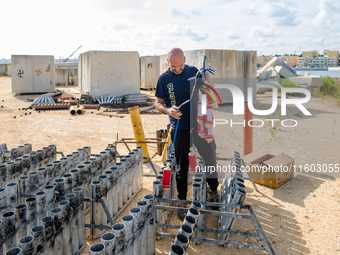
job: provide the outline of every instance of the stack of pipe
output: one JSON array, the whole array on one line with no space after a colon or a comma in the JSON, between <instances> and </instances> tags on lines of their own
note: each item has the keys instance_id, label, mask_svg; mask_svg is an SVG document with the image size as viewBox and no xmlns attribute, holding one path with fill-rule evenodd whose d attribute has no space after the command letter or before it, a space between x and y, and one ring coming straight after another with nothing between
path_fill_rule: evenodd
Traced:
<instances>
[{"instance_id":1,"label":"stack of pipe","mask_svg":"<svg viewBox=\"0 0 340 255\"><path fill-rule=\"evenodd\" d=\"M163 130L163 129L159 130L156 130L156 138L157 138L161 139L165 141L169 133L169 130L167 129ZM157 153L158 155L162 155L163 149L164 151L164 146L166 146L165 143L158 142L157 145Z\"/></svg>"},{"instance_id":2,"label":"stack of pipe","mask_svg":"<svg viewBox=\"0 0 340 255\"><path fill-rule=\"evenodd\" d=\"M114 100L116 97L116 95L101 95L100 97L96 97L96 98L100 105L101 104L112 104Z\"/></svg>"},{"instance_id":3,"label":"stack of pipe","mask_svg":"<svg viewBox=\"0 0 340 255\"><path fill-rule=\"evenodd\" d=\"M35 106L35 110L63 110L68 109L72 106L68 103L59 103L55 104L40 104Z\"/></svg>"},{"instance_id":4,"label":"stack of pipe","mask_svg":"<svg viewBox=\"0 0 340 255\"><path fill-rule=\"evenodd\" d=\"M123 102L126 103L143 103L147 101L147 94L143 94L139 93L137 94L129 94L123 95Z\"/></svg>"},{"instance_id":5,"label":"stack of pipe","mask_svg":"<svg viewBox=\"0 0 340 255\"><path fill-rule=\"evenodd\" d=\"M30 106L30 107L42 104L55 104L55 103L51 95L41 95L39 96L34 100Z\"/></svg>"}]
</instances>

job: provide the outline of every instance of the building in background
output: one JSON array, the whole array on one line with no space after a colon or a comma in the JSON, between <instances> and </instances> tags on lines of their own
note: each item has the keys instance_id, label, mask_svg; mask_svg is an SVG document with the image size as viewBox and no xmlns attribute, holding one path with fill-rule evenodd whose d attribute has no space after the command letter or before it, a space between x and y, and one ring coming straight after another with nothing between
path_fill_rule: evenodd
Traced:
<instances>
[{"instance_id":1,"label":"building in background","mask_svg":"<svg viewBox=\"0 0 340 255\"><path fill-rule=\"evenodd\" d=\"M324 50L324 57L327 58L327 66L331 67L338 66L339 64L339 51L334 51Z\"/></svg>"},{"instance_id":2,"label":"building in background","mask_svg":"<svg viewBox=\"0 0 340 255\"><path fill-rule=\"evenodd\" d=\"M257 59L257 63L258 67L262 67L268 63L271 60L275 57L277 57L281 59L286 62L289 66L294 67L298 65L298 62L299 56L295 55L282 55L284 56L278 55L274 55L276 56L258 56Z\"/></svg>"},{"instance_id":3,"label":"building in background","mask_svg":"<svg viewBox=\"0 0 340 255\"><path fill-rule=\"evenodd\" d=\"M298 65L298 62L299 56L293 55L285 55L287 56L278 57L281 59L286 62L289 66L294 67Z\"/></svg>"},{"instance_id":4,"label":"building in background","mask_svg":"<svg viewBox=\"0 0 340 255\"><path fill-rule=\"evenodd\" d=\"M321 56L317 50L313 50L313 51L302 52L302 56L298 58L298 66L301 67L309 67L314 68L327 67L331 67L338 66L339 62L339 51L334 51L324 50L323 56L322 54Z\"/></svg>"},{"instance_id":5,"label":"building in background","mask_svg":"<svg viewBox=\"0 0 340 255\"><path fill-rule=\"evenodd\" d=\"M274 58L274 56L257 56L257 67L261 67L260 68L267 64L270 60Z\"/></svg>"}]
</instances>

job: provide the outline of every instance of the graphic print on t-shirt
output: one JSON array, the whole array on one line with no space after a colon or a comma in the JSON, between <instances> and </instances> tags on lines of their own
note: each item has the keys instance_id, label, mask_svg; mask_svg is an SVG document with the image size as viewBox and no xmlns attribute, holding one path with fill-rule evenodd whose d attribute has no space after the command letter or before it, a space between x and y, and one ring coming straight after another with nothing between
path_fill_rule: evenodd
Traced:
<instances>
[{"instance_id":1,"label":"graphic print on t-shirt","mask_svg":"<svg viewBox=\"0 0 340 255\"><path fill-rule=\"evenodd\" d=\"M174 87L173 83L171 83L167 84L167 85L169 96L169 98L171 102L171 106L175 106L176 105L176 101L174 93Z\"/></svg>"}]
</instances>

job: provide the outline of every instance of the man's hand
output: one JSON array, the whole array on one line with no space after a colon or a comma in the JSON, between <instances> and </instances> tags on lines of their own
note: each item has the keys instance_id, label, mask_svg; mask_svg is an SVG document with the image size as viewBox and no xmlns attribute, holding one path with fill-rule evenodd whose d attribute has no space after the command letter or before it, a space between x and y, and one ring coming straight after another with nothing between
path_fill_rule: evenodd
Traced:
<instances>
[{"instance_id":1,"label":"man's hand","mask_svg":"<svg viewBox=\"0 0 340 255\"><path fill-rule=\"evenodd\" d=\"M168 115L169 115L174 118L176 119L180 119L180 116L183 114L179 111L179 107L177 106L172 106L172 107L168 109Z\"/></svg>"},{"instance_id":2,"label":"man's hand","mask_svg":"<svg viewBox=\"0 0 340 255\"><path fill-rule=\"evenodd\" d=\"M156 101L155 106L157 110L164 114L166 114L176 119L180 119L180 116L183 114L179 111L179 107L178 106L174 106L170 108L167 108L164 104L164 99L158 98L156 96Z\"/></svg>"}]
</instances>

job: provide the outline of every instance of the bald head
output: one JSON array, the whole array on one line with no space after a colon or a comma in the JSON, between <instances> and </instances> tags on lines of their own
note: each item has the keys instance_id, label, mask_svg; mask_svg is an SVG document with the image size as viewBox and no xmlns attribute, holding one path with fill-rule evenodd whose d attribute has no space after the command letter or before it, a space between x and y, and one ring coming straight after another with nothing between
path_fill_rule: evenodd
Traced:
<instances>
[{"instance_id":1,"label":"bald head","mask_svg":"<svg viewBox=\"0 0 340 255\"><path fill-rule=\"evenodd\" d=\"M174 48L170 50L168 54L168 62L170 69L170 71L176 74L181 74L184 68L185 58L183 51L179 48Z\"/></svg>"},{"instance_id":2,"label":"bald head","mask_svg":"<svg viewBox=\"0 0 340 255\"><path fill-rule=\"evenodd\" d=\"M173 48L169 51L168 56L169 61L172 58L184 58L184 54L183 51L179 48Z\"/></svg>"}]
</instances>

